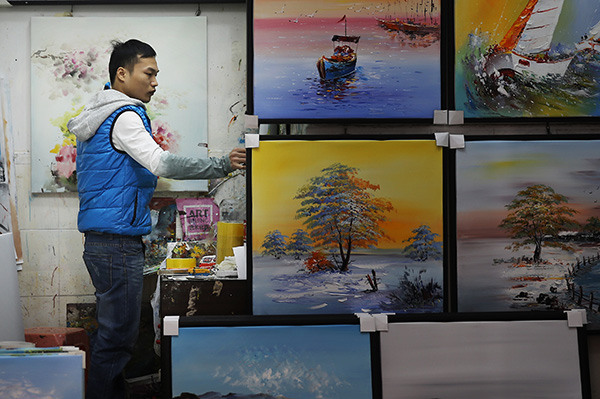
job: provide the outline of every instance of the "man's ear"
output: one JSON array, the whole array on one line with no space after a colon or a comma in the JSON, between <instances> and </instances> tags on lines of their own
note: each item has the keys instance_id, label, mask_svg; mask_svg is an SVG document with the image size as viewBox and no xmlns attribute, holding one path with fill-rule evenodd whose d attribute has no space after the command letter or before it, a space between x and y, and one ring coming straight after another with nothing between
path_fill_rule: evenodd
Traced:
<instances>
[{"instance_id":1,"label":"man's ear","mask_svg":"<svg viewBox=\"0 0 600 399\"><path fill-rule=\"evenodd\" d=\"M116 79L117 79L121 82L123 82L125 79L128 73L129 73L127 69L123 67L119 67L116 72Z\"/></svg>"}]
</instances>

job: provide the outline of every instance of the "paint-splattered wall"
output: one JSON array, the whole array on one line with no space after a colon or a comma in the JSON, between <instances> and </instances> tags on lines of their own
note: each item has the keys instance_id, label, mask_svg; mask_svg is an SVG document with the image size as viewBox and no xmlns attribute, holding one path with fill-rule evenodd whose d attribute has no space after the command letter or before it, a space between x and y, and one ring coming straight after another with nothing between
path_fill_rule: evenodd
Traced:
<instances>
[{"instance_id":1,"label":"paint-splattered wall","mask_svg":"<svg viewBox=\"0 0 600 399\"><path fill-rule=\"evenodd\" d=\"M25 327L48 326L66 326L67 304L93 302L93 289L82 259L83 244L82 235L76 228L78 201L76 193L31 194L31 141L30 44L31 17L69 17L71 6L23 7L12 7L0 1L0 74L9 84L11 111L10 115L14 145L13 161L15 166L17 187L17 215L21 232L24 257L19 277L20 291ZM245 4L202 4L199 13L207 18L208 32L208 140L210 157L226 155L234 147L239 146L244 128L243 124L246 105L246 64L245 57L246 49ZM145 16L152 17L194 17L199 9L196 4L166 6L74 6L72 12L75 17ZM224 183L212 193L217 203L230 198L245 200L245 183L243 178L237 177Z\"/></svg>"}]
</instances>

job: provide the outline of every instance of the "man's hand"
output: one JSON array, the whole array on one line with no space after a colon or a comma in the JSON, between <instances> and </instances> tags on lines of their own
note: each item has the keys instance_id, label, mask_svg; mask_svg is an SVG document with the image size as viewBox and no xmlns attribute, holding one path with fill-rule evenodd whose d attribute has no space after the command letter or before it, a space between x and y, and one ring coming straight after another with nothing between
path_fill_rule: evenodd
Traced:
<instances>
[{"instance_id":1,"label":"man's hand","mask_svg":"<svg viewBox=\"0 0 600 399\"><path fill-rule=\"evenodd\" d=\"M246 169L246 150L243 148L235 148L230 152L229 157L230 163L234 170L239 169Z\"/></svg>"}]
</instances>

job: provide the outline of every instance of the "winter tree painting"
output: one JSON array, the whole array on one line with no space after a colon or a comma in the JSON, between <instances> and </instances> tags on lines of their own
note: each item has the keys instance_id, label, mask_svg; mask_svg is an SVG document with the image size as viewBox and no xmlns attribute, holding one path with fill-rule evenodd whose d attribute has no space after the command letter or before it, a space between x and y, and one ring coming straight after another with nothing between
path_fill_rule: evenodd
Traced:
<instances>
[{"instance_id":1,"label":"winter tree painting","mask_svg":"<svg viewBox=\"0 0 600 399\"><path fill-rule=\"evenodd\" d=\"M442 152L431 140L261 140L260 148L252 150L251 179L252 203L252 260L254 314L351 313L365 311L414 312L439 312L443 310L443 271Z\"/></svg>"},{"instance_id":2,"label":"winter tree painting","mask_svg":"<svg viewBox=\"0 0 600 399\"><path fill-rule=\"evenodd\" d=\"M600 278L600 239L598 227L600 192L600 142L596 140L565 140L532 141L469 141L465 149L457 152L456 171L458 311L561 310L586 307L591 329L600 328L599 306Z\"/></svg>"}]
</instances>

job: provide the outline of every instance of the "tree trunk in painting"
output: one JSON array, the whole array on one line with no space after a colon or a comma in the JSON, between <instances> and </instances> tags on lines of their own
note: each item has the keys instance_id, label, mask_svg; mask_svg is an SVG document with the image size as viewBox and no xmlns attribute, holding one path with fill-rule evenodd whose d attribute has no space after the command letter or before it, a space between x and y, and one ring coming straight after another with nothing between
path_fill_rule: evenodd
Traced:
<instances>
[{"instance_id":1,"label":"tree trunk in painting","mask_svg":"<svg viewBox=\"0 0 600 399\"><path fill-rule=\"evenodd\" d=\"M339 270L343 272L348 271L351 260L351 255L354 248L367 248L378 243L379 239L387 237L380 224L386 220L384 214L394 209L389 201L379 198L373 197L369 191L380 190L379 186L357 177L358 169L337 163L322 170L322 174L311 178L309 182L300 188L295 198L301 200L301 206L296 213L296 219L305 218L304 223L309 231L315 247L336 248L339 253L340 259L335 259Z\"/></svg>"},{"instance_id":2,"label":"tree trunk in painting","mask_svg":"<svg viewBox=\"0 0 600 399\"><path fill-rule=\"evenodd\" d=\"M565 205L568 201L567 197L557 193L549 186L540 184L530 186L518 192L516 196L506 207L509 211L508 215L498 227L508 230L511 238L521 240L512 243L506 248L516 250L530 245L534 245L533 263L538 263L541 259L542 246L556 247L566 250L572 249L569 245L557 239L560 233L576 227L578 223L571 217L578 211Z\"/></svg>"}]
</instances>

